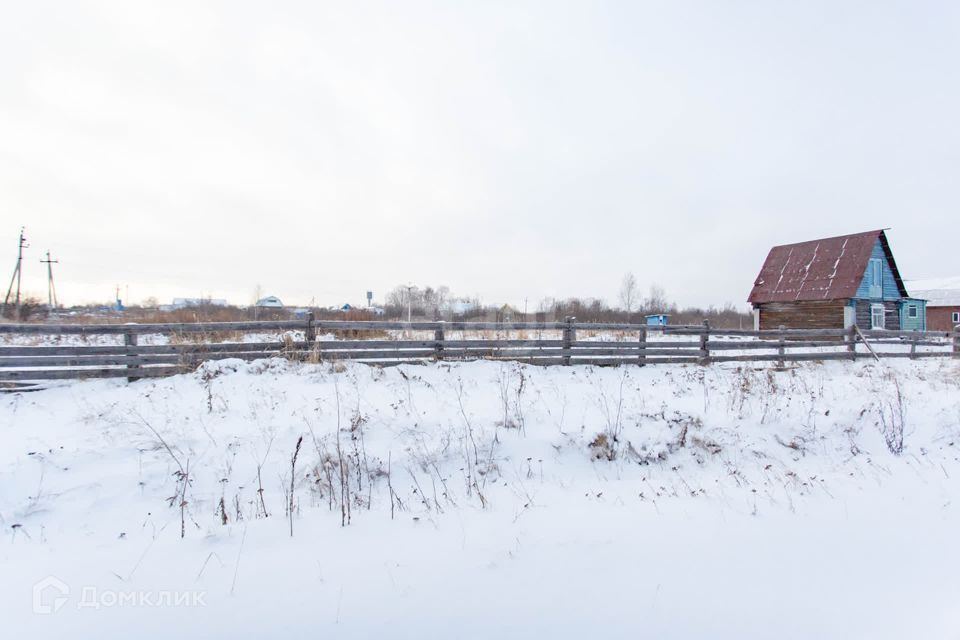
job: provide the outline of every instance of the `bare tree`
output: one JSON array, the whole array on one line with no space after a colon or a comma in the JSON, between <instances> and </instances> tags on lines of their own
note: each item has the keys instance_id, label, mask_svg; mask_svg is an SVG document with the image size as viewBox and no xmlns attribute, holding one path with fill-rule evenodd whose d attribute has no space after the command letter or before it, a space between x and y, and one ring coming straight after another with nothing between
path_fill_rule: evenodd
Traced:
<instances>
[{"instance_id":1,"label":"bare tree","mask_svg":"<svg viewBox=\"0 0 960 640\"><path fill-rule=\"evenodd\" d=\"M621 285L619 295L620 301L623 308L628 314L632 312L637 301L638 295L638 291L637 280L632 272L627 272L624 276Z\"/></svg>"},{"instance_id":2,"label":"bare tree","mask_svg":"<svg viewBox=\"0 0 960 640\"><path fill-rule=\"evenodd\" d=\"M645 303L645 305L649 311L658 312L666 311L669 306L665 290L660 284L653 283L650 288L648 297Z\"/></svg>"}]
</instances>

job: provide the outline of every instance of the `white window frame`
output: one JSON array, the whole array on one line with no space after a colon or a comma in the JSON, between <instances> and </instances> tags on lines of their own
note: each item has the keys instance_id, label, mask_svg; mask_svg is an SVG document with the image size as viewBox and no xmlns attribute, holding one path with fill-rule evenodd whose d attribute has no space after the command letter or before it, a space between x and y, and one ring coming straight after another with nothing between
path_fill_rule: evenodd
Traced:
<instances>
[{"instance_id":1,"label":"white window frame","mask_svg":"<svg viewBox=\"0 0 960 640\"><path fill-rule=\"evenodd\" d=\"M871 304L871 330L882 330L886 328L885 325L886 310L884 305L880 303ZM879 324L877 321L879 317Z\"/></svg>"},{"instance_id":2,"label":"white window frame","mask_svg":"<svg viewBox=\"0 0 960 640\"><path fill-rule=\"evenodd\" d=\"M919 318L919 309L918 305L914 304L909 304L907 308L907 317L913 319Z\"/></svg>"},{"instance_id":3,"label":"white window frame","mask_svg":"<svg viewBox=\"0 0 960 640\"><path fill-rule=\"evenodd\" d=\"M951 318L953 323L960 323L960 312L954 311L956 312L952 312Z\"/></svg>"}]
</instances>

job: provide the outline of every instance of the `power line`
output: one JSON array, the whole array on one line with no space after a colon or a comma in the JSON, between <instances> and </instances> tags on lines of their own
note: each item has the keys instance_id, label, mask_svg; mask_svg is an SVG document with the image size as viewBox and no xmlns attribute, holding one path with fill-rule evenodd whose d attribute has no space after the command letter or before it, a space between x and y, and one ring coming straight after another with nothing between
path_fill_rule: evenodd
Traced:
<instances>
[{"instance_id":1,"label":"power line","mask_svg":"<svg viewBox=\"0 0 960 640\"><path fill-rule=\"evenodd\" d=\"M59 306L57 299L52 270L52 264L59 263L59 260L51 260L50 251L46 250L46 260L41 259L40 262L47 265L48 275L48 306L51 310Z\"/></svg>"},{"instance_id":2,"label":"power line","mask_svg":"<svg viewBox=\"0 0 960 640\"><path fill-rule=\"evenodd\" d=\"M16 313L15 319L19 322L21 314L21 268L23 253L23 249L29 246L24 235L25 228L21 226L18 245L18 256L16 266L4 301L3 310L3 314L6 315L12 291L15 281L16 285L16 293L15 297Z\"/></svg>"}]
</instances>

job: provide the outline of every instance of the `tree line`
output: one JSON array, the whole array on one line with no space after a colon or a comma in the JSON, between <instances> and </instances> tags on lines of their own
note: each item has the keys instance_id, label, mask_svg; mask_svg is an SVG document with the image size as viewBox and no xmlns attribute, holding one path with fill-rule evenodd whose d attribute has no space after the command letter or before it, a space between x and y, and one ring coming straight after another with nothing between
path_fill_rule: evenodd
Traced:
<instances>
[{"instance_id":1,"label":"tree line","mask_svg":"<svg viewBox=\"0 0 960 640\"><path fill-rule=\"evenodd\" d=\"M384 315L389 318L405 319L409 313L411 319L439 319L513 321L555 321L570 317L586 322L626 322L643 323L647 315L668 314L670 324L697 324L707 319L716 328L748 328L752 326L752 316L729 303L721 307L681 307L670 300L665 289L658 284L652 284L644 295L634 274L628 272L622 279L618 292L618 304L612 305L600 298L543 298L534 305L521 308L507 304L484 304L476 297L457 296L446 286L432 286L398 285L385 296Z\"/></svg>"}]
</instances>

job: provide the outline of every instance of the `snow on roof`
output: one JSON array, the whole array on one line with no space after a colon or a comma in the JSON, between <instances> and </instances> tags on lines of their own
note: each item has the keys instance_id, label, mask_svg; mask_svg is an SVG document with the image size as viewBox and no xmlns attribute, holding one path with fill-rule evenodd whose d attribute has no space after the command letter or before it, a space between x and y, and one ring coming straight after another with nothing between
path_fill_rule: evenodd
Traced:
<instances>
[{"instance_id":1,"label":"snow on roof","mask_svg":"<svg viewBox=\"0 0 960 640\"><path fill-rule=\"evenodd\" d=\"M927 307L946 306L960 306L960 276L948 277L907 281L907 287L912 297L928 300Z\"/></svg>"},{"instance_id":2,"label":"snow on roof","mask_svg":"<svg viewBox=\"0 0 960 640\"><path fill-rule=\"evenodd\" d=\"M262 307L282 307L283 305L279 298L275 296L267 296L257 301L255 306Z\"/></svg>"}]
</instances>

